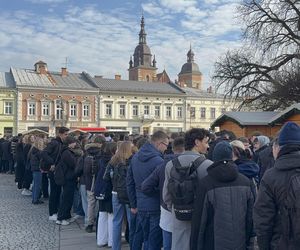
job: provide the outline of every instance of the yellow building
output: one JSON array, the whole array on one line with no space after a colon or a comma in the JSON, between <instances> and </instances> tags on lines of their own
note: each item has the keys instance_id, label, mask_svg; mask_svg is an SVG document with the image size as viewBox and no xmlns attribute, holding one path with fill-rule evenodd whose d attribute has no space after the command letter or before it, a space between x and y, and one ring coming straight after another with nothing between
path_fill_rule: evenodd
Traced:
<instances>
[{"instance_id":1,"label":"yellow building","mask_svg":"<svg viewBox=\"0 0 300 250\"><path fill-rule=\"evenodd\" d=\"M0 72L0 137L7 136L15 135L16 133L17 122L16 115L17 114L16 109L17 108L16 101L16 90L14 81L11 74L8 72Z\"/></svg>"}]
</instances>

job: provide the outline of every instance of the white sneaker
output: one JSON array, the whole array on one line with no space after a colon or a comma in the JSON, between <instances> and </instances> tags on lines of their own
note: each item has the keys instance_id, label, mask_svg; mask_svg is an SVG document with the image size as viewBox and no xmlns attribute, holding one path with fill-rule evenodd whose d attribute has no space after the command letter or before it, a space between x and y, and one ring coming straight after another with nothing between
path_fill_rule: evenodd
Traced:
<instances>
[{"instance_id":1,"label":"white sneaker","mask_svg":"<svg viewBox=\"0 0 300 250\"><path fill-rule=\"evenodd\" d=\"M53 214L52 216L49 216L49 220L52 221L57 221L57 214Z\"/></svg>"},{"instance_id":2,"label":"white sneaker","mask_svg":"<svg viewBox=\"0 0 300 250\"><path fill-rule=\"evenodd\" d=\"M65 226L70 224L71 223L66 220L62 220L61 223L62 226Z\"/></svg>"},{"instance_id":3,"label":"white sneaker","mask_svg":"<svg viewBox=\"0 0 300 250\"><path fill-rule=\"evenodd\" d=\"M27 196L31 196L32 194L32 192L26 189L22 189L24 190L21 192L22 195Z\"/></svg>"},{"instance_id":4,"label":"white sneaker","mask_svg":"<svg viewBox=\"0 0 300 250\"><path fill-rule=\"evenodd\" d=\"M59 225L63 224L62 223L62 221L58 220L56 220L56 224Z\"/></svg>"}]
</instances>

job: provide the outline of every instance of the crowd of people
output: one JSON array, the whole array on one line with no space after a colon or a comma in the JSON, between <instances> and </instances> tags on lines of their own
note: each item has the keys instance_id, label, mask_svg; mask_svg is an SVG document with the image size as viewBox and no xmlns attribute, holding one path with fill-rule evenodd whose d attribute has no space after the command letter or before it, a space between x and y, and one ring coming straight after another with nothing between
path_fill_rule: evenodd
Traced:
<instances>
[{"instance_id":1,"label":"crowd of people","mask_svg":"<svg viewBox=\"0 0 300 250\"><path fill-rule=\"evenodd\" d=\"M30 196L33 205L39 205L49 198L49 221L65 227L80 217L84 218L86 233L96 233L96 243L99 247L108 246L115 250L122 249L122 240L126 240L132 250L158 250L162 248L166 250L234 250L254 249L254 245L258 244L259 249L267 250L300 249L300 128L296 123L287 122L275 138L270 138L258 132L253 133L251 137L236 138L233 132L225 130L215 133L199 128L193 128L184 133L173 133L169 135L162 131L155 131L152 136L119 136L106 134L100 135L83 134L78 136L72 135L66 127L59 128L57 138L43 138L32 135L19 135L13 138L0 140L1 173L15 174L15 181L22 195Z\"/></svg>"}]
</instances>

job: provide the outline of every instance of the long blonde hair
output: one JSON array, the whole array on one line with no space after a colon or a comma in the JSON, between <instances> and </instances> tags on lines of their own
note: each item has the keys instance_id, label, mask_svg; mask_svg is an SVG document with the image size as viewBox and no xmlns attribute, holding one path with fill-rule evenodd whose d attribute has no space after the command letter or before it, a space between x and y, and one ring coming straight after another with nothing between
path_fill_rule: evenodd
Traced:
<instances>
[{"instance_id":1,"label":"long blonde hair","mask_svg":"<svg viewBox=\"0 0 300 250\"><path fill-rule=\"evenodd\" d=\"M126 163L126 160L128 160L132 154L132 142L128 141L125 141L121 143L120 144L117 151L113 157L112 158L110 162L111 165L115 166L121 163Z\"/></svg>"}]
</instances>

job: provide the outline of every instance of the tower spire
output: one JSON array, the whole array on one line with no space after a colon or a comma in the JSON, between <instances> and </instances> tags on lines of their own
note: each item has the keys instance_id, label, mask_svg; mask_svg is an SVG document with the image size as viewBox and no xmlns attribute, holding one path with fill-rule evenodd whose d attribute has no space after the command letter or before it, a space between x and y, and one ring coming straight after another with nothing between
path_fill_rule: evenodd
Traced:
<instances>
[{"instance_id":1,"label":"tower spire","mask_svg":"<svg viewBox=\"0 0 300 250\"><path fill-rule=\"evenodd\" d=\"M145 28L144 15L142 15L141 22L140 27L141 25L141 29L139 35L139 44L146 44L146 35Z\"/></svg>"},{"instance_id":2,"label":"tower spire","mask_svg":"<svg viewBox=\"0 0 300 250\"><path fill-rule=\"evenodd\" d=\"M187 54L187 62L194 62L194 52L192 51L192 47L190 42L190 49Z\"/></svg>"}]
</instances>

